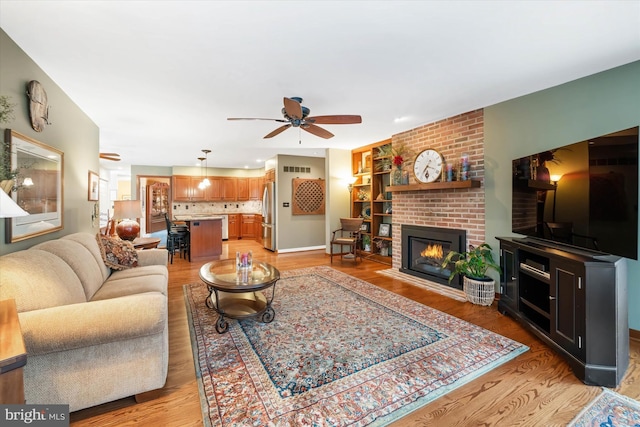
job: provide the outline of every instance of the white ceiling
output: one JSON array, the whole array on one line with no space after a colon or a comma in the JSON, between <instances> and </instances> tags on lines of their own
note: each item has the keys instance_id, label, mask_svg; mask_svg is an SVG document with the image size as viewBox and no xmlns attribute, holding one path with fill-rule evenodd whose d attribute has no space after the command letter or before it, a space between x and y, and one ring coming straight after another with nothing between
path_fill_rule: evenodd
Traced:
<instances>
[{"instance_id":1,"label":"white ceiling","mask_svg":"<svg viewBox=\"0 0 640 427\"><path fill-rule=\"evenodd\" d=\"M168 166L194 166L203 148L212 149L208 162L209 167L262 167L260 161L281 154L323 156L327 147L349 149L385 139L392 135L431 122L553 86L640 59L640 1L145 1L0 1L0 26L74 101L100 128L100 151L121 153L122 163L100 161L103 166L149 165ZM282 97L301 96L312 115L361 114L363 124L322 126L336 135L328 140L292 128L269 140L262 137L282 124L268 121L226 121L227 117L281 118ZM52 121L56 127L55 108L52 104Z\"/></svg>"}]
</instances>

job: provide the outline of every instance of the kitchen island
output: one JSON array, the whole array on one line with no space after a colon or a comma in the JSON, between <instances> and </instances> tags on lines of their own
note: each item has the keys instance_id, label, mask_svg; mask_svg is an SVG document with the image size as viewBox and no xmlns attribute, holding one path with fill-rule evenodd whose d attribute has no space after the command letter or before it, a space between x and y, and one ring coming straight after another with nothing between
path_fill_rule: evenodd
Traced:
<instances>
[{"instance_id":1,"label":"kitchen island","mask_svg":"<svg viewBox=\"0 0 640 427\"><path fill-rule=\"evenodd\" d=\"M190 234L191 261L212 260L220 259L222 252L222 217L209 215L204 216L198 215L176 215L175 220L185 222L189 228Z\"/></svg>"}]
</instances>

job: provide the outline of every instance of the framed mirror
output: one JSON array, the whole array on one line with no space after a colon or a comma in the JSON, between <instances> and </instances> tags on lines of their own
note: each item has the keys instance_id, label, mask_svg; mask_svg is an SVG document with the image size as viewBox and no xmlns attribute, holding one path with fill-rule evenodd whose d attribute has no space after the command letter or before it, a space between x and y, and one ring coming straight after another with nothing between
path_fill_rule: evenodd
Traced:
<instances>
[{"instance_id":1,"label":"framed mirror","mask_svg":"<svg viewBox=\"0 0 640 427\"><path fill-rule=\"evenodd\" d=\"M63 152L10 129L5 129L5 144L9 150L11 169L15 174L14 190L11 195L13 200L23 209L28 212L28 216L6 219L5 226L6 243L12 243L63 229Z\"/></svg>"}]
</instances>

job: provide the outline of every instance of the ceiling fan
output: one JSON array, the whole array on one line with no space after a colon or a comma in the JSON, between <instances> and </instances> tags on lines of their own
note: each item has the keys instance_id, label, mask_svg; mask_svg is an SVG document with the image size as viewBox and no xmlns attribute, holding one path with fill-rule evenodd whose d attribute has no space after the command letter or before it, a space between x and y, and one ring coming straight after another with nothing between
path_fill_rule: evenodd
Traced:
<instances>
[{"instance_id":1,"label":"ceiling fan","mask_svg":"<svg viewBox=\"0 0 640 427\"><path fill-rule=\"evenodd\" d=\"M282 113L285 119L249 118L228 118L228 120L269 120L279 122L288 123L267 134L264 138L271 138L279 134L290 127L298 127L306 131L322 138L328 139L334 136L332 133L316 125L319 124L354 124L361 123L362 119L360 115L335 115L315 116L309 117L310 109L301 105L303 99L299 97L290 97L292 98L283 97L284 106Z\"/></svg>"},{"instance_id":2,"label":"ceiling fan","mask_svg":"<svg viewBox=\"0 0 640 427\"><path fill-rule=\"evenodd\" d=\"M117 153L99 153L99 158L101 159L115 161L120 161L120 155Z\"/></svg>"}]
</instances>

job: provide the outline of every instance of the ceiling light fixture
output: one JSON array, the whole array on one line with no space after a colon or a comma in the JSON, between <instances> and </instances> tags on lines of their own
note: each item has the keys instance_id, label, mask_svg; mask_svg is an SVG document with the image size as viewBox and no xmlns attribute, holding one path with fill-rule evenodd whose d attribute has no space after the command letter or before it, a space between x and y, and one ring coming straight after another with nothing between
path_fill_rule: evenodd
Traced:
<instances>
[{"instance_id":1,"label":"ceiling light fixture","mask_svg":"<svg viewBox=\"0 0 640 427\"><path fill-rule=\"evenodd\" d=\"M203 180L202 181L202 185L203 183L204 187L208 187L210 186L210 182L208 178L208 154L212 151L208 149L203 149L202 152L205 153L205 175Z\"/></svg>"},{"instance_id":2,"label":"ceiling light fixture","mask_svg":"<svg viewBox=\"0 0 640 427\"><path fill-rule=\"evenodd\" d=\"M203 163L203 162L205 159L205 157L198 157L199 162L200 160L201 177L201 181L198 185L198 188L202 190L206 188L206 186L204 182Z\"/></svg>"}]
</instances>

